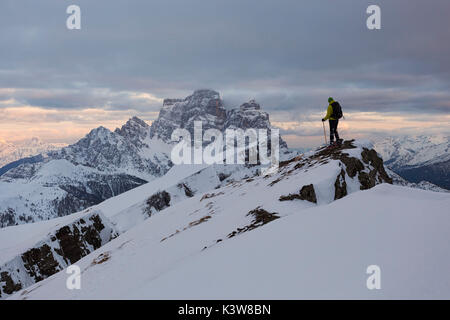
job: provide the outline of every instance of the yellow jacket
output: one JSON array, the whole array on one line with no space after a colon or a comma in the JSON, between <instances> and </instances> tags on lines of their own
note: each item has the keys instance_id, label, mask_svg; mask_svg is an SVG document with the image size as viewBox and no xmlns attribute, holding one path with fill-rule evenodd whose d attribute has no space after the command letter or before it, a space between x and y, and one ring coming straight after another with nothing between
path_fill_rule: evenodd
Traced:
<instances>
[{"instance_id":1,"label":"yellow jacket","mask_svg":"<svg viewBox=\"0 0 450 320\"><path fill-rule=\"evenodd\" d=\"M328 105L327 112L327 113L325 117L324 116L324 120L337 120L334 118L330 116L333 114L333 109L331 104L335 102L333 101Z\"/></svg>"}]
</instances>

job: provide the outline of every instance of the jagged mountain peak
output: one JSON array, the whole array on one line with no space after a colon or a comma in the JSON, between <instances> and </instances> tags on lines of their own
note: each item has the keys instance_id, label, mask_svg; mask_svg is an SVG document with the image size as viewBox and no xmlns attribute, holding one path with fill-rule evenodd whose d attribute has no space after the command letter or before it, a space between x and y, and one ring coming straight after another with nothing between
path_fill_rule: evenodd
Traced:
<instances>
[{"instance_id":1,"label":"jagged mountain peak","mask_svg":"<svg viewBox=\"0 0 450 320\"><path fill-rule=\"evenodd\" d=\"M260 110L261 108L259 103L258 103L253 99L248 102L244 103L240 106L240 110L243 111L256 110Z\"/></svg>"},{"instance_id":2,"label":"jagged mountain peak","mask_svg":"<svg viewBox=\"0 0 450 320\"><path fill-rule=\"evenodd\" d=\"M128 120L125 125L125 126L130 125L136 124L143 127L149 127L149 125L143 120L136 116L134 116Z\"/></svg>"},{"instance_id":3,"label":"jagged mountain peak","mask_svg":"<svg viewBox=\"0 0 450 320\"><path fill-rule=\"evenodd\" d=\"M109 129L103 126L99 126L99 127L93 129L86 135L88 136L92 136L108 134L113 133Z\"/></svg>"},{"instance_id":4,"label":"jagged mountain peak","mask_svg":"<svg viewBox=\"0 0 450 320\"><path fill-rule=\"evenodd\" d=\"M120 129L116 128L114 132L122 136L133 143L135 145L139 147L143 147L143 142L149 134L149 125L144 121L136 116L131 117Z\"/></svg>"},{"instance_id":5,"label":"jagged mountain peak","mask_svg":"<svg viewBox=\"0 0 450 320\"><path fill-rule=\"evenodd\" d=\"M184 99L165 99L157 120L154 121L150 129L150 137L157 137L166 142L170 142L172 133L176 128L185 128L193 132L194 121L202 121L203 129L206 130L211 128L223 130L223 126L226 119L226 112L221 98L219 93L213 90L207 89L200 89Z\"/></svg>"},{"instance_id":6,"label":"jagged mountain peak","mask_svg":"<svg viewBox=\"0 0 450 320\"><path fill-rule=\"evenodd\" d=\"M203 131L211 128L223 131L226 129L245 129L254 128L271 130L271 126L268 113L261 110L260 104L253 100L243 103L240 107L229 110L225 110L223 102L218 92L210 89L200 89L184 99L165 99L161 110L157 120L154 121L150 129L150 137L158 137L166 142L170 142L172 132L178 128L186 128L193 134L194 121L202 121ZM280 147L287 148L286 143L280 139Z\"/></svg>"}]
</instances>

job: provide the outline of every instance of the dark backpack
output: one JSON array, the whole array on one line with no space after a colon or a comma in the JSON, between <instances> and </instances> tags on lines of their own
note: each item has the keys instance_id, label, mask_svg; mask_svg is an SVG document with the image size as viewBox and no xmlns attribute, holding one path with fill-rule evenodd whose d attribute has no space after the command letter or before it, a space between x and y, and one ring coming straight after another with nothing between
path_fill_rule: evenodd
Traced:
<instances>
[{"instance_id":1,"label":"dark backpack","mask_svg":"<svg viewBox=\"0 0 450 320\"><path fill-rule=\"evenodd\" d=\"M335 101L331 104L333 111L331 117L335 119L339 119L343 117L343 114L342 109L340 105L337 101Z\"/></svg>"}]
</instances>

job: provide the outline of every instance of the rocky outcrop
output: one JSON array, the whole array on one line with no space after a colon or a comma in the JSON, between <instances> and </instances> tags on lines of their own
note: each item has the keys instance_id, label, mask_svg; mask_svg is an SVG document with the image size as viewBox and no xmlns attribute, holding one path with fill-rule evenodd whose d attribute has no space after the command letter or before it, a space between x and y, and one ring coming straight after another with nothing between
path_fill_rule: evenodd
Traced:
<instances>
[{"instance_id":1,"label":"rocky outcrop","mask_svg":"<svg viewBox=\"0 0 450 320\"><path fill-rule=\"evenodd\" d=\"M337 176L332 180L334 185L334 194L330 200L327 196L327 201L340 199L355 191L356 186L360 190L364 190L369 189L380 183L388 183L392 184L392 179L387 173L384 167L383 161L379 156L376 151L367 146L358 146L354 145L354 140L346 141L339 147L335 148L322 148L308 156L296 157L280 163L280 169L283 173L267 185L273 186L287 178L297 170L301 170L305 172L319 166L325 165L331 162L337 162L339 170ZM311 183L310 185L302 186L299 192L280 196L279 201L288 201L298 199L317 203L316 191L315 186ZM350 182L353 190L347 190ZM324 184L328 186L329 181ZM318 192L324 194L323 190ZM325 193L329 193L328 189ZM335 170L334 168L329 170Z\"/></svg>"},{"instance_id":2,"label":"rocky outcrop","mask_svg":"<svg viewBox=\"0 0 450 320\"><path fill-rule=\"evenodd\" d=\"M352 144L354 140L345 141L341 147L330 149L326 148L317 153L316 157L323 160L329 158L340 161L344 164L345 168L344 172L351 178L357 177L360 183L360 189L363 190L369 189L380 183L388 183L392 184L392 178L386 173L382 159L374 149L362 148L361 159L350 156L344 151L347 149L353 149L357 147ZM336 191L335 197L341 197L346 194L346 183L344 189L345 177L341 172L338 177L335 185Z\"/></svg>"},{"instance_id":3,"label":"rocky outcrop","mask_svg":"<svg viewBox=\"0 0 450 320\"><path fill-rule=\"evenodd\" d=\"M334 186L335 187L334 200L337 200L342 198L346 196L347 194L347 184L345 180L345 171L342 169L340 173L336 178L336 180Z\"/></svg>"},{"instance_id":4,"label":"rocky outcrop","mask_svg":"<svg viewBox=\"0 0 450 320\"><path fill-rule=\"evenodd\" d=\"M146 207L145 212L150 216L156 211L160 211L167 207L169 207L171 198L169 193L165 191L160 191L162 192L158 192L147 199L146 203Z\"/></svg>"},{"instance_id":5,"label":"rocky outcrop","mask_svg":"<svg viewBox=\"0 0 450 320\"><path fill-rule=\"evenodd\" d=\"M302 187L298 194L290 194L286 196L281 196L278 201L290 201L295 199L304 200L314 203L317 203L317 199L313 184L309 184L311 185L306 185Z\"/></svg>"},{"instance_id":6,"label":"rocky outcrop","mask_svg":"<svg viewBox=\"0 0 450 320\"><path fill-rule=\"evenodd\" d=\"M105 244L117 236L118 234L114 227L101 213L95 212L86 215L76 220L69 224L57 228L46 236L33 247L19 254L0 267L0 297L2 298L30 285L40 281L64 269Z\"/></svg>"},{"instance_id":7,"label":"rocky outcrop","mask_svg":"<svg viewBox=\"0 0 450 320\"><path fill-rule=\"evenodd\" d=\"M251 223L245 227L239 228L236 230L227 235L227 238L231 238L242 233L250 231L262 226L279 218L279 216L275 213L271 213L259 207L250 211L246 216L251 217L253 219Z\"/></svg>"}]
</instances>

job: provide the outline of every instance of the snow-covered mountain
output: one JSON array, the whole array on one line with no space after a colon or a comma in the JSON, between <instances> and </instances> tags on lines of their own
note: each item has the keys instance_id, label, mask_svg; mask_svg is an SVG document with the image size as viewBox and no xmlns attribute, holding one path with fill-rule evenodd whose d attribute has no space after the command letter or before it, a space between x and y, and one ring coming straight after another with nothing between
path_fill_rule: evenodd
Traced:
<instances>
[{"instance_id":1,"label":"snow-covered mountain","mask_svg":"<svg viewBox=\"0 0 450 320\"><path fill-rule=\"evenodd\" d=\"M76 214L38 223L9 227L0 230L0 287L2 298L19 299L165 299L233 298L254 299L344 298L450 298L448 244L450 217L443 208L450 206L450 194L426 191L391 185L381 159L368 143L346 141L340 149L319 149L281 163L279 171L263 177L247 166L227 165L174 166L166 175ZM382 273L382 290L368 290L366 286L366 268L374 264L380 266ZM67 290L65 267L74 263L81 268L81 290Z\"/></svg>"},{"instance_id":2,"label":"snow-covered mountain","mask_svg":"<svg viewBox=\"0 0 450 320\"><path fill-rule=\"evenodd\" d=\"M382 155L386 165L398 174L407 180L413 183L419 183L423 181L430 182L442 188L450 189L450 136L442 135L436 135L432 136L413 136L397 137L375 140L374 148Z\"/></svg>"},{"instance_id":3,"label":"snow-covered mountain","mask_svg":"<svg viewBox=\"0 0 450 320\"><path fill-rule=\"evenodd\" d=\"M15 142L10 142L0 139L0 168L12 162L25 158L52 151L59 149L67 145L63 143L50 143L44 142L37 137L33 137L32 139L23 141Z\"/></svg>"},{"instance_id":4,"label":"snow-covered mountain","mask_svg":"<svg viewBox=\"0 0 450 320\"><path fill-rule=\"evenodd\" d=\"M171 165L169 157L170 146L156 143L150 148L150 139L148 135L148 125L139 119L133 117L120 129L113 132L103 127L92 130L88 135L76 143L56 151L51 151L45 156L32 163L23 163L10 169L0 177L0 227L49 219L70 214L99 203L109 198L129 190L166 173ZM135 134L130 133L134 130Z\"/></svg>"},{"instance_id":5,"label":"snow-covered mountain","mask_svg":"<svg viewBox=\"0 0 450 320\"><path fill-rule=\"evenodd\" d=\"M165 243L184 241L185 234L201 225L210 226L194 241L190 241L178 251L166 254L173 257L166 259L154 258L166 264L199 251L211 248L272 221L308 208L325 205L358 191L370 189L378 184L392 181L386 173L381 159L367 144L346 141L341 149L322 149L281 163L279 172L265 176L259 175L257 168L243 165L202 165L198 166L186 165L174 167L164 176L76 214L43 222L0 229L1 249L0 272L4 274L4 281L9 284L3 293L7 295L62 270L66 267L98 249L115 238L119 239L146 220L153 220L159 231L148 230L148 236L161 245L155 252L165 249ZM8 237L13 232L17 233L18 237ZM156 221L166 221L161 224Z\"/></svg>"},{"instance_id":6,"label":"snow-covered mountain","mask_svg":"<svg viewBox=\"0 0 450 320\"><path fill-rule=\"evenodd\" d=\"M450 191L450 190L445 189L438 186L432 183L423 180L417 183L411 182L408 181L390 169L386 167L386 171L388 175L392 178L393 182L394 185L403 186L413 188L432 191L437 192L445 192L449 193Z\"/></svg>"},{"instance_id":7,"label":"snow-covered mountain","mask_svg":"<svg viewBox=\"0 0 450 320\"><path fill-rule=\"evenodd\" d=\"M170 153L174 143L170 141L173 130L184 127L192 132L194 121L202 121L203 130L212 128L223 131L229 128L240 128L245 130L250 127L271 129L269 117L255 101L244 104L235 110L225 110L218 92L211 90L198 90L184 99L166 99L157 120L150 126L142 120L136 117L131 118L125 125L113 131L103 127L96 128L75 144L34 157L29 161L17 161L0 170L0 227L44 220L66 215L84 209L164 175L173 165L170 159ZM280 151L282 160L290 155L285 142L280 138Z\"/></svg>"}]
</instances>

